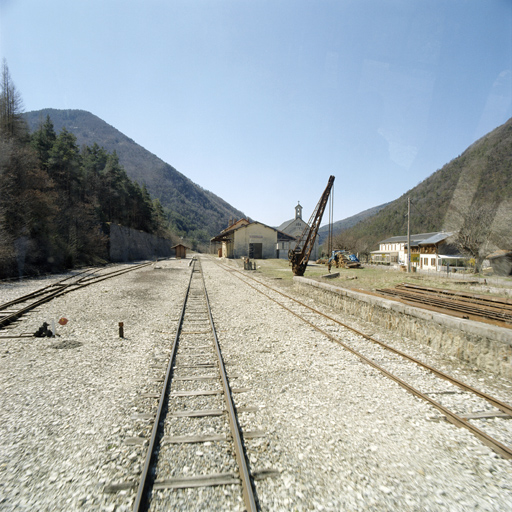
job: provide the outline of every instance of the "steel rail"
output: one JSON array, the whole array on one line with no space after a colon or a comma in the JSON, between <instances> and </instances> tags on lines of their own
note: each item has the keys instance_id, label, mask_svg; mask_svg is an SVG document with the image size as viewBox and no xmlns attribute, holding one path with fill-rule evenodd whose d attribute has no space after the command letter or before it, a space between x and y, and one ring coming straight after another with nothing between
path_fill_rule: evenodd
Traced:
<instances>
[{"instance_id":1,"label":"steel rail","mask_svg":"<svg viewBox=\"0 0 512 512\"><path fill-rule=\"evenodd\" d=\"M466 428L484 443L505 458L512 458L512 448L503 444L490 436L473 425L466 419L454 413L439 403L393 374L381 366L343 342L338 338L329 333L303 317L294 311L241 278L236 276L249 286L274 302L315 329L394 381L411 393L429 403L443 414L449 421L458 426ZM250 278L262 285L304 306L312 311L321 315L362 336L370 341L374 341L387 348L388 346L334 319L311 307L306 305L295 299L253 278ZM493 403L501 405L496 407L510 414L512 410L511 406L495 399L458 381L447 375L443 374L443 378L458 385L462 385L464 389L468 390L486 399L491 398ZM427 369L427 365L420 362L419 364ZM441 372L435 369L435 373L441 376ZM400 352L389 347L395 353ZM413 360L410 356L406 356L407 359ZM240 273L237 269L236 272Z\"/></svg>"},{"instance_id":2,"label":"steel rail","mask_svg":"<svg viewBox=\"0 0 512 512\"><path fill-rule=\"evenodd\" d=\"M459 380L419 360L397 349L338 320L280 291L270 287L264 283L258 282L263 285L319 315L355 333L393 353L402 357L430 371L439 377L457 386L462 390L470 392L487 401L494 406L504 412L512 416L512 405L501 401L471 386L466 384Z\"/></svg>"},{"instance_id":3,"label":"steel rail","mask_svg":"<svg viewBox=\"0 0 512 512\"><path fill-rule=\"evenodd\" d=\"M0 319L0 328L6 326L15 321L29 311L59 296L64 294L67 290L60 289L52 293L37 301L36 301L21 309Z\"/></svg>"},{"instance_id":4,"label":"steel rail","mask_svg":"<svg viewBox=\"0 0 512 512\"><path fill-rule=\"evenodd\" d=\"M123 274L154 264L150 261L127 268L113 271L107 274L103 274L98 276L90 277L91 278L86 277L83 279L90 279L86 282L80 282L78 288L80 288L106 280Z\"/></svg>"},{"instance_id":5,"label":"steel rail","mask_svg":"<svg viewBox=\"0 0 512 512\"><path fill-rule=\"evenodd\" d=\"M170 384L173 366L177 350L178 343L184 318L190 290L193 275L195 268L195 259L190 274L189 282L186 291L181 312L166 371L163 385L155 418L151 436L147 450L144 465L139 483L138 489L133 508L133 512L139 512L147 510L147 504L148 493L154 477L151 473L151 468L155 459L155 448L159 432L159 426L161 421L165 403L167 402L168 392Z\"/></svg>"},{"instance_id":6,"label":"steel rail","mask_svg":"<svg viewBox=\"0 0 512 512\"><path fill-rule=\"evenodd\" d=\"M512 315L512 305L502 302L495 301L473 300L470 297L454 295L449 295L426 290L420 290L401 287L396 287L394 290L399 293L406 293L416 297L424 297L431 300L438 300L463 307L474 308L479 311L486 312L491 312L497 314Z\"/></svg>"},{"instance_id":7,"label":"steel rail","mask_svg":"<svg viewBox=\"0 0 512 512\"><path fill-rule=\"evenodd\" d=\"M512 416L512 405L503 402L473 387L468 385L445 373L379 340L358 330L353 327L334 318L317 309L310 306L268 285L249 276L243 276L253 280L288 299L293 301L315 313L343 327L388 350L430 371L439 377L442 378L464 390L472 393L487 401L504 412Z\"/></svg>"},{"instance_id":8,"label":"steel rail","mask_svg":"<svg viewBox=\"0 0 512 512\"><path fill-rule=\"evenodd\" d=\"M64 287L70 284L62 285L62 283L79 275L87 271L84 271L72 276L67 276L67 277L29 293L12 300L5 303L0 304L0 311L1 311L13 305L25 302L33 298L35 298L46 293L51 293L50 290L55 287Z\"/></svg>"},{"instance_id":9,"label":"steel rail","mask_svg":"<svg viewBox=\"0 0 512 512\"><path fill-rule=\"evenodd\" d=\"M484 305L491 307L503 307L506 309L512 310L512 299L509 299L502 297L476 295L461 291L457 291L420 286L408 283L403 283L396 286L399 289L406 289L443 296L450 298L461 298L472 303Z\"/></svg>"},{"instance_id":10,"label":"steel rail","mask_svg":"<svg viewBox=\"0 0 512 512\"><path fill-rule=\"evenodd\" d=\"M143 267L152 264L152 262L147 262L120 271L116 271L93 278L87 282L82 282L72 283L61 286L56 291L50 292L45 297L26 306L15 312L0 319L0 328L8 325L19 318L24 314L47 302L57 297L64 295L68 293L105 280L111 278L116 277L120 275ZM35 294L36 297L42 294Z\"/></svg>"},{"instance_id":11,"label":"steel rail","mask_svg":"<svg viewBox=\"0 0 512 512\"><path fill-rule=\"evenodd\" d=\"M507 323L512 323L512 314L508 310L504 310L502 307L500 312L497 307L485 306L473 303L465 303L461 301L456 301L452 299L420 293L412 291L406 291L398 289L378 289L377 292L390 297L397 297L405 301L428 305L434 307L456 311L460 313L473 315Z\"/></svg>"},{"instance_id":12,"label":"steel rail","mask_svg":"<svg viewBox=\"0 0 512 512\"><path fill-rule=\"evenodd\" d=\"M148 509L148 495L154 479L151 469L156 462L155 450L159 436L160 424L163 419L163 412L168 399L168 392L172 376L172 370L176 357L178 342L180 337L191 288L192 278L196 268L196 260L194 260L187 289L185 295L182 309L167 368L151 435L133 509L134 512L141 512ZM235 454L239 469L244 503L247 511L254 512L258 510L245 455L235 408L232 398L225 367L221 353L220 346L216 332L204 278L202 274L202 284L210 324L214 340L214 346L218 361L219 371L222 383L226 407Z\"/></svg>"},{"instance_id":13,"label":"steel rail","mask_svg":"<svg viewBox=\"0 0 512 512\"><path fill-rule=\"evenodd\" d=\"M230 427L231 433L234 443L235 453L239 468L242 485L244 501L247 511L254 512L258 511L254 491L252 485L244 448L240 433L240 427L237 417L235 408L231 394L231 390L228 381L225 367L222 356L209 301L205 280L203 274L203 284L207 308L210 324L212 328L215 349L217 354L225 401Z\"/></svg>"}]
</instances>

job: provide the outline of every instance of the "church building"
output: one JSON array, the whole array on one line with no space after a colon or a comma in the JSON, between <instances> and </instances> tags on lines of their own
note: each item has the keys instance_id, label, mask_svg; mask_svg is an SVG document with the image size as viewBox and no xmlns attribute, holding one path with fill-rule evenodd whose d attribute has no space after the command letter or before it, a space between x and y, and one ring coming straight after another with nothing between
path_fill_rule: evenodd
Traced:
<instances>
[{"instance_id":1,"label":"church building","mask_svg":"<svg viewBox=\"0 0 512 512\"><path fill-rule=\"evenodd\" d=\"M302 218L302 207L299 201L295 208L295 218L282 223L277 229L281 232L285 233L294 237L295 241L280 241L278 245L278 257L282 259L288 259L288 252L290 249L294 249L297 242L300 238L306 227L309 229L308 225ZM317 236L311 253L310 260L314 261L314 260L318 259L319 250L318 245L318 236Z\"/></svg>"}]
</instances>

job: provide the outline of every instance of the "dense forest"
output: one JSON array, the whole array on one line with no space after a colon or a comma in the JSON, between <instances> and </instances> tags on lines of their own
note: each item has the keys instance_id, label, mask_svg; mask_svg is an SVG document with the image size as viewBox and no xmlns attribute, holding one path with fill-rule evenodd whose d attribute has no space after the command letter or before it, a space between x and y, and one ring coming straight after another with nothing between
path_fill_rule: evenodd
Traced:
<instances>
[{"instance_id":1,"label":"dense forest","mask_svg":"<svg viewBox=\"0 0 512 512\"><path fill-rule=\"evenodd\" d=\"M107 240L102 228L103 223L115 223L164 237L171 238L160 201L153 200L146 188L129 179L115 152L110 153L96 144L78 147L75 135L64 128L57 134L49 117L31 134L23 117L21 96L15 87L5 61L2 66L0 101L0 277L16 276L25 273L55 271L80 265L104 262L107 258Z\"/></svg>"}]
</instances>

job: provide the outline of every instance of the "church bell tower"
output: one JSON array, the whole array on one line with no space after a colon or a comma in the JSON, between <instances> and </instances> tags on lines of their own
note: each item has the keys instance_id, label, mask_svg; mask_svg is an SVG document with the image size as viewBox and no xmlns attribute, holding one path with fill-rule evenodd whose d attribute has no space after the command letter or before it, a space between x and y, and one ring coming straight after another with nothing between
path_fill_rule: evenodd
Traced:
<instances>
[{"instance_id":1,"label":"church bell tower","mask_svg":"<svg viewBox=\"0 0 512 512\"><path fill-rule=\"evenodd\" d=\"M299 201L297 205L295 208L295 220L299 219L302 220L302 207L300 204L300 202Z\"/></svg>"}]
</instances>

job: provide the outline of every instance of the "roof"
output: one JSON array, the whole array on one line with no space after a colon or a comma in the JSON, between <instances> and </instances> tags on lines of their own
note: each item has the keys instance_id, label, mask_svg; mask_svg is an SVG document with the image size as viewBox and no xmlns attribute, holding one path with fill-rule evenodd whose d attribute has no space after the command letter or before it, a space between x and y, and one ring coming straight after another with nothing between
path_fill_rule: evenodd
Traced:
<instances>
[{"instance_id":1,"label":"roof","mask_svg":"<svg viewBox=\"0 0 512 512\"><path fill-rule=\"evenodd\" d=\"M221 242L230 240L230 235L239 229L245 228L249 226L254 224L258 224L272 230L273 231L277 232L278 237L278 241L295 241L296 237L287 234L277 229L257 221L248 221L247 219L241 219L241 220L224 230L218 235L212 238L211 237L211 242ZM242 220L246 221L245 223L241 223Z\"/></svg>"},{"instance_id":2,"label":"roof","mask_svg":"<svg viewBox=\"0 0 512 512\"><path fill-rule=\"evenodd\" d=\"M228 233L222 233L210 239L211 242L218 242L229 241L230 239Z\"/></svg>"},{"instance_id":3,"label":"roof","mask_svg":"<svg viewBox=\"0 0 512 512\"><path fill-rule=\"evenodd\" d=\"M287 241L297 241L297 237L293 236L279 230L276 230L278 234L278 241L282 242Z\"/></svg>"},{"instance_id":4,"label":"roof","mask_svg":"<svg viewBox=\"0 0 512 512\"><path fill-rule=\"evenodd\" d=\"M220 232L223 233L227 233L235 230L245 225L247 225L251 223L252 222L248 219L242 218L237 221Z\"/></svg>"},{"instance_id":5,"label":"roof","mask_svg":"<svg viewBox=\"0 0 512 512\"><path fill-rule=\"evenodd\" d=\"M431 237L426 239L419 243L419 245L429 245L436 244L440 242L445 240L453 235L453 233L449 232L438 232L440 233L435 234Z\"/></svg>"},{"instance_id":6,"label":"roof","mask_svg":"<svg viewBox=\"0 0 512 512\"><path fill-rule=\"evenodd\" d=\"M411 234L410 237L411 241L411 245L429 244L433 244L443 240L447 238L452 235L452 233L442 232L430 232L432 233ZM379 242L379 244L398 243L407 243L408 239L407 235L403 235L401 236L395 236L391 237Z\"/></svg>"},{"instance_id":7,"label":"roof","mask_svg":"<svg viewBox=\"0 0 512 512\"><path fill-rule=\"evenodd\" d=\"M230 240L229 235L234 232L234 231L251 223L251 221L247 219L240 219L220 232L220 234L210 239L211 242L217 242L228 241Z\"/></svg>"},{"instance_id":8,"label":"roof","mask_svg":"<svg viewBox=\"0 0 512 512\"><path fill-rule=\"evenodd\" d=\"M289 220L284 222L279 226L276 228L281 231L285 229L288 226L293 223L296 219L291 219Z\"/></svg>"},{"instance_id":9,"label":"roof","mask_svg":"<svg viewBox=\"0 0 512 512\"><path fill-rule=\"evenodd\" d=\"M185 244L178 244L170 248L174 249L178 247L183 247L187 249L191 249L189 247L184 245Z\"/></svg>"},{"instance_id":10,"label":"roof","mask_svg":"<svg viewBox=\"0 0 512 512\"><path fill-rule=\"evenodd\" d=\"M438 255L438 259L455 259L459 260L460 259L464 259L469 260L470 258L470 256L459 254L455 254L453 255Z\"/></svg>"}]
</instances>

